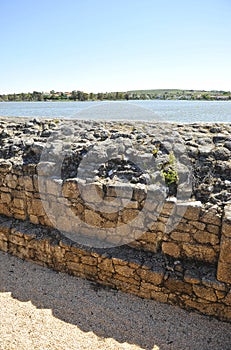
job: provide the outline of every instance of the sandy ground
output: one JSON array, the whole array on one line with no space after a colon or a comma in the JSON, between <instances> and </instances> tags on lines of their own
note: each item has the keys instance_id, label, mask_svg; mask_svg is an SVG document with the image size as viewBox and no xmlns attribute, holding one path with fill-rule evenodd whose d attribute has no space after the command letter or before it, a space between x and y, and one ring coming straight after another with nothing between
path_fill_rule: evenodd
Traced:
<instances>
[{"instance_id":1,"label":"sandy ground","mask_svg":"<svg viewBox=\"0 0 231 350\"><path fill-rule=\"evenodd\" d=\"M180 349L194 350L214 349L231 350L231 325L196 313L189 313L177 307L146 300L120 292L100 287L88 281L50 270L21 260L0 251L0 350L15 349L19 350L30 349L40 350L55 349L79 350L90 349L145 349L149 350Z\"/></svg>"}]
</instances>

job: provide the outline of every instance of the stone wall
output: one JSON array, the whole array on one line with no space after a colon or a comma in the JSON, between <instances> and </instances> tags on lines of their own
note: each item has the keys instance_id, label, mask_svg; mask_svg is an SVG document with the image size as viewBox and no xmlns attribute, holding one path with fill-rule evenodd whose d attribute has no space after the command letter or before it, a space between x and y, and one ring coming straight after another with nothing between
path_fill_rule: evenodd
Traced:
<instances>
[{"instance_id":1,"label":"stone wall","mask_svg":"<svg viewBox=\"0 0 231 350\"><path fill-rule=\"evenodd\" d=\"M101 145L105 138L118 139L125 156L130 150L125 148L127 138L132 140L141 155L143 164L156 162L160 166L169 160L169 144L164 133L160 137L159 128L142 124L142 131L137 132L134 125L110 123L105 127L98 123L83 126L90 131L86 134L77 122L74 128L74 150L69 150L71 155L63 159L65 166L58 173L55 163L43 157L44 145L52 131L56 137L58 126L52 121L36 122L5 123L0 135L0 242L0 249L27 260L84 278L143 297L179 305L184 308L198 311L231 322L231 207L230 203L231 167L228 157L230 153L229 126L205 125L179 126L173 125L168 127L173 134L177 129L183 139L182 143L176 143L180 161L179 174L183 180L183 195L179 199L170 185L167 189L152 181L152 173L143 171L132 163L124 160L124 155L119 155L111 162L105 162L105 149L100 148L92 154L82 171L90 173L99 162L96 158L100 158L100 164L97 175L90 181L77 176L76 169L92 147L91 142ZM185 148L192 163L192 172L193 176L192 193L188 194L185 184L188 180L184 167L188 160L185 154ZM65 125L63 138L59 145L64 145L69 132ZM111 174L116 175L120 181L115 181ZM61 152L56 156L59 162ZM209 168L213 168L211 172L207 175ZM158 168L153 167L156 174ZM191 136L195 131L197 136ZM124 175L129 182L124 181Z\"/></svg>"},{"instance_id":2,"label":"stone wall","mask_svg":"<svg viewBox=\"0 0 231 350\"><path fill-rule=\"evenodd\" d=\"M196 310L205 314L214 316L226 321L231 321L231 297L230 284L216 280L216 267L210 264L189 262L183 260L165 259L163 255L158 253L154 255L149 252L135 250L125 245L120 247L104 249L88 248L74 243L60 235L59 231L53 229L47 230L45 226L35 225L28 222L4 217L0 217L0 249L27 260L64 272L92 280L98 283L146 298L177 305L188 310Z\"/></svg>"},{"instance_id":3,"label":"stone wall","mask_svg":"<svg viewBox=\"0 0 231 350\"><path fill-rule=\"evenodd\" d=\"M129 244L133 247L152 252L161 252L175 258L192 259L217 264L220 251L221 223L221 214L215 206L206 211L200 201L180 202L173 198L165 199L156 186L149 186L148 190L150 196L149 201L146 197L146 192L144 186L131 186L121 185L104 187L99 184L84 184L80 191L77 179L70 179L64 180L40 177L42 187L38 185L38 176L32 166L24 168L22 172L12 166L7 167L7 162L1 162L0 167L1 178L0 197L0 214L23 220L28 219L31 223L45 225L57 228L66 233L82 235L85 239L90 238L99 239L102 245L107 244L119 245L120 242ZM112 213L103 212L101 201L114 209ZM230 226L224 232L223 245L228 243ZM91 206L98 201L100 210L93 210ZM146 205L145 212L141 213L144 200ZM109 228L115 228L115 235L110 233ZM148 221L146 231L144 227L144 220ZM85 203L84 197L90 198L90 202ZM121 205L127 201L126 205ZM131 196L131 200L127 200ZM75 220L76 216L79 220Z\"/></svg>"}]
</instances>

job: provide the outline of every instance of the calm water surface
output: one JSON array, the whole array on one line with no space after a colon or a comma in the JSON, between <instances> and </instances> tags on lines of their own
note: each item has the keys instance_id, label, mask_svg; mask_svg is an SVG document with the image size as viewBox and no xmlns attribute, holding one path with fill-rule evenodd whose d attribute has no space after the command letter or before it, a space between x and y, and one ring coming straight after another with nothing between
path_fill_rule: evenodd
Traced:
<instances>
[{"instance_id":1,"label":"calm water surface","mask_svg":"<svg viewBox=\"0 0 231 350\"><path fill-rule=\"evenodd\" d=\"M63 118L72 119L127 120L138 120L160 122L168 121L181 123L202 122L231 122L231 101L165 101L154 100L150 101L147 100L143 101L131 101L93 102L0 102L0 116L11 116L18 117L22 116L35 117Z\"/></svg>"}]
</instances>

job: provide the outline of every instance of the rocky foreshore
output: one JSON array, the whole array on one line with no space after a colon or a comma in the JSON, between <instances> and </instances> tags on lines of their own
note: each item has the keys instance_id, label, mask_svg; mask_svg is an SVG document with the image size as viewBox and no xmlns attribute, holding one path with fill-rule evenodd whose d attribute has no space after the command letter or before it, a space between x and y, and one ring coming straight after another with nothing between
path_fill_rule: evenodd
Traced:
<instances>
[{"instance_id":1,"label":"rocky foreshore","mask_svg":"<svg viewBox=\"0 0 231 350\"><path fill-rule=\"evenodd\" d=\"M143 122L111 122L67 120L51 119L7 118L1 117L0 122L0 162L1 168L13 166L21 167L32 164L36 165L42 160L46 162L46 167L52 166L57 161L62 162L61 179L84 177L88 182L115 183L152 184L164 182L169 196L175 195L181 191L182 195L186 194L190 200L200 200L207 208L215 205L222 206L231 200L231 123L223 124L195 124L163 124ZM84 166L81 162L86 158ZM83 157L90 153L89 158Z\"/></svg>"}]
</instances>

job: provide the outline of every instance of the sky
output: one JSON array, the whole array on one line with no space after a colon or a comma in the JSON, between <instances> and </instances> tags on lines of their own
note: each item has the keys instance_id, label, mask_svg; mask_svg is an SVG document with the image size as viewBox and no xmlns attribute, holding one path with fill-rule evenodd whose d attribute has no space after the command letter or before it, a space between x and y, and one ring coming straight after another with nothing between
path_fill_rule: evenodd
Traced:
<instances>
[{"instance_id":1,"label":"sky","mask_svg":"<svg viewBox=\"0 0 231 350\"><path fill-rule=\"evenodd\" d=\"M28 0L0 0L0 93L43 91L66 91L79 90L90 92L123 91L142 89L180 89L231 90L231 0L195 0L191 1L181 0L118 0L114 1L104 0L42 0L38 1Z\"/></svg>"}]
</instances>

